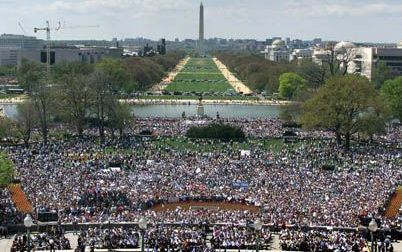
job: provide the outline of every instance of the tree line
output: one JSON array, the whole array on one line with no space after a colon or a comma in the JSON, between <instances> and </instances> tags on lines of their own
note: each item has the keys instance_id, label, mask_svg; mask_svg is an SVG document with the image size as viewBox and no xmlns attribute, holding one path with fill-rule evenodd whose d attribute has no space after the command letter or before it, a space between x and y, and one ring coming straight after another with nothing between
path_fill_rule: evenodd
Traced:
<instances>
[{"instance_id":1,"label":"tree line","mask_svg":"<svg viewBox=\"0 0 402 252\"><path fill-rule=\"evenodd\" d=\"M266 60L261 56L231 52L220 52L215 55L244 81L253 91L260 91L264 90L270 93L278 92L280 96L294 102L282 109L281 118L288 124L299 124L308 129L323 129L333 131L336 136L337 144L350 148L351 137L357 134L371 140L375 134L384 133L386 127L393 119L402 120L402 78L394 71L381 62L375 66L371 81L362 75L348 73L349 64L354 58L355 51L350 48L335 48L335 44L328 44L326 48L327 53L322 60L322 64L317 64L309 60L298 60L288 63L279 63Z\"/></svg>"},{"instance_id":2,"label":"tree line","mask_svg":"<svg viewBox=\"0 0 402 252\"><path fill-rule=\"evenodd\" d=\"M51 75L47 75L46 68L44 64L23 60L22 64L17 73L19 83L27 91L28 97L23 103L17 105L17 114L15 119L2 118L0 125L0 136L17 139L28 145L34 131L38 129L45 145L48 141L49 125L56 124L69 125L81 139L86 127L97 128L101 144L105 139L105 132L109 131L112 137L118 134L122 136L132 117L132 113L128 104L119 102L119 96L123 93L130 93L134 91L146 90L161 80L186 54L179 52L170 52L170 53L149 58L132 58L116 59L106 58L94 65L78 62L64 63L56 65L52 68Z\"/></svg>"}]
</instances>

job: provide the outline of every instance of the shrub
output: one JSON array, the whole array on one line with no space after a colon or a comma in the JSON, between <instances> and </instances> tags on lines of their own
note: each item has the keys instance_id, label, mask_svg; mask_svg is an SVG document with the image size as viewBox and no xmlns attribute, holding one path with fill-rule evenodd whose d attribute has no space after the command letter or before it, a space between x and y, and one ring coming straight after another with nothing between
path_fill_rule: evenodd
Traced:
<instances>
[{"instance_id":1,"label":"shrub","mask_svg":"<svg viewBox=\"0 0 402 252\"><path fill-rule=\"evenodd\" d=\"M206 126L193 126L187 131L186 136L190 138L213 139L219 139L225 141L234 140L238 141L242 141L245 139L245 135L241 128L225 124L212 123Z\"/></svg>"}]
</instances>

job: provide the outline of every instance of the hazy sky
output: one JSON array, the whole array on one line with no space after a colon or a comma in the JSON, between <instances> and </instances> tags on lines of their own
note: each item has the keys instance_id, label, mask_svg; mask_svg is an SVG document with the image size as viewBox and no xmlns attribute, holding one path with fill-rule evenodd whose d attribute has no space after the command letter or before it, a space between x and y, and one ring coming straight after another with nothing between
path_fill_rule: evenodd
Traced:
<instances>
[{"instance_id":1,"label":"hazy sky","mask_svg":"<svg viewBox=\"0 0 402 252\"><path fill-rule=\"evenodd\" d=\"M254 38L262 40L274 36L309 39L320 37L326 40L340 40L386 42L399 42L402 38L402 0L204 0L205 12L205 37L240 38ZM196 38L198 33L198 22L199 0L0 0L0 33L14 33L23 34L17 22L21 23L27 35L34 35L33 30L34 26L44 27L46 20L50 20L54 27L60 21L67 26L88 25L99 25L99 28L65 29L52 33L52 39L104 39L134 37L145 37L155 39L165 37L169 39L180 38ZM45 33L37 33L37 37L45 38Z\"/></svg>"}]
</instances>

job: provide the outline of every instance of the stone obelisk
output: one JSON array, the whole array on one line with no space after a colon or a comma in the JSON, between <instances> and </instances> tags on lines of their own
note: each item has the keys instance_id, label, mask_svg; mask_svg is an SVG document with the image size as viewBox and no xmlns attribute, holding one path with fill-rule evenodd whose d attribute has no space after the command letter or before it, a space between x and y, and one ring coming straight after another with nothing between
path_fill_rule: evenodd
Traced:
<instances>
[{"instance_id":1,"label":"stone obelisk","mask_svg":"<svg viewBox=\"0 0 402 252\"><path fill-rule=\"evenodd\" d=\"M198 52L200 57L204 57L205 56L204 45L204 8L202 3L201 1L200 8L199 25L199 35L198 48Z\"/></svg>"}]
</instances>

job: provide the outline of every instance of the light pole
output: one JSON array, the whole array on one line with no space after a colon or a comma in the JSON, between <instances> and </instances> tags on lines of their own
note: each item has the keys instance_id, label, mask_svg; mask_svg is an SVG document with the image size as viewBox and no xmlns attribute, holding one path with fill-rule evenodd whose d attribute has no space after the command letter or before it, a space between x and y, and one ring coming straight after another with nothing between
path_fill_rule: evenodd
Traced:
<instances>
[{"instance_id":1,"label":"light pole","mask_svg":"<svg viewBox=\"0 0 402 252\"><path fill-rule=\"evenodd\" d=\"M108 227L109 243L109 247L108 251L112 251L112 247L111 234L111 218L109 215L108 222Z\"/></svg>"},{"instance_id":2,"label":"light pole","mask_svg":"<svg viewBox=\"0 0 402 252\"><path fill-rule=\"evenodd\" d=\"M373 234L374 233L377 231L378 227L377 223L374 218L372 218L368 226L369 232L370 230L371 238L371 252L373 252L374 247L374 243Z\"/></svg>"},{"instance_id":3,"label":"light pole","mask_svg":"<svg viewBox=\"0 0 402 252\"><path fill-rule=\"evenodd\" d=\"M30 252L31 248L30 247L30 229L33 225L34 224L31 216L29 215L31 214L27 214L25 218L24 219L24 225L27 229L27 251Z\"/></svg>"},{"instance_id":4,"label":"light pole","mask_svg":"<svg viewBox=\"0 0 402 252\"><path fill-rule=\"evenodd\" d=\"M141 217L138 223L138 225L141 230L141 252L144 252L145 248L144 239L145 231L147 227L147 220L143 217Z\"/></svg>"},{"instance_id":5,"label":"light pole","mask_svg":"<svg viewBox=\"0 0 402 252\"><path fill-rule=\"evenodd\" d=\"M254 224L254 228L256 231L257 232L256 237L256 252L259 252L260 240L260 232L262 228L262 223L260 218L259 218L255 220Z\"/></svg>"}]
</instances>

